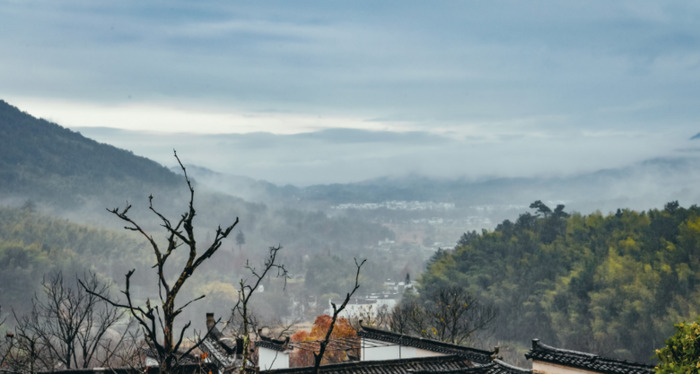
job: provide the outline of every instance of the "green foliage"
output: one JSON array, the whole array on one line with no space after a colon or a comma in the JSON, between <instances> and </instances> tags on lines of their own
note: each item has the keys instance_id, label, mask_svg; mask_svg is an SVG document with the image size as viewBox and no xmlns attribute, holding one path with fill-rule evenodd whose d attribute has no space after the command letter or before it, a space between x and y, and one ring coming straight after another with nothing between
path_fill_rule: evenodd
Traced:
<instances>
[{"instance_id":1,"label":"green foliage","mask_svg":"<svg viewBox=\"0 0 700 374\"><path fill-rule=\"evenodd\" d=\"M0 207L0 279L1 291L0 304L8 306L18 311L27 311L30 305L31 296L40 289L42 276L62 270L65 274L81 273L83 269L95 269L108 278L116 279L121 278L128 269L144 262L137 254L141 244L128 235L74 224L64 219L53 218L36 213L29 207L19 208Z\"/></svg>"},{"instance_id":2,"label":"green foliage","mask_svg":"<svg viewBox=\"0 0 700 374\"><path fill-rule=\"evenodd\" d=\"M464 235L456 249L435 256L420 280L422 292L429 294L435 290L448 286L458 286L469 290L479 299L496 306L500 312L493 326L496 338L505 341L521 342L536 338L567 348L595 352L613 352L619 358L645 362L669 333L674 321L694 318L700 311L700 255L700 207L681 208L677 203L670 203L662 210L643 212L624 210L605 216L599 213L587 215L565 213L561 205L552 211L540 201L532 204L536 214L524 213L514 222L504 221L493 231Z\"/></svg>"},{"instance_id":3,"label":"green foliage","mask_svg":"<svg viewBox=\"0 0 700 374\"><path fill-rule=\"evenodd\" d=\"M700 316L697 321L690 323L680 323L675 325L675 334L666 340L666 346L660 349L656 350L656 356L660 362L656 367L656 374L696 373L700 373Z\"/></svg>"}]
</instances>

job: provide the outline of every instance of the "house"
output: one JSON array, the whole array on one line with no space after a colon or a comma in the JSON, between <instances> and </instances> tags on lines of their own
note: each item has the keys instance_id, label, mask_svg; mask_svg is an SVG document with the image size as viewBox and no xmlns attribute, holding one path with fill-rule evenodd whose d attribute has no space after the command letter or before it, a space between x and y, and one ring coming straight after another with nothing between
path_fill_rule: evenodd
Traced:
<instances>
[{"instance_id":1,"label":"house","mask_svg":"<svg viewBox=\"0 0 700 374\"><path fill-rule=\"evenodd\" d=\"M435 357L440 358L459 357L468 366L490 364L497 351L488 351L446 343L363 326L357 335L360 339L358 348L357 340L349 341L345 339L329 342L329 349L359 350L359 357L355 358L354 362L374 362L383 363L394 360L406 360ZM297 342L281 341L262 337L255 343L258 351L258 365L261 371L275 369L282 369L289 368L289 356L293 349L315 349L314 342Z\"/></svg>"},{"instance_id":2,"label":"house","mask_svg":"<svg viewBox=\"0 0 700 374\"><path fill-rule=\"evenodd\" d=\"M357 352L358 346L360 355L347 362L320 366L320 373L333 374L653 374L654 366L602 357L594 354L552 347L541 343L538 339L533 339L531 350L524 356L532 361L532 369L519 368L506 363L497 358L498 348L491 351L473 348L362 326L357 337L351 342L342 339L331 342L342 348L347 344ZM231 374L238 372L242 361L242 340L224 337L216 326L213 314L207 313L207 335L200 343L202 354L198 363L196 357L178 369L182 374L209 373ZM257 355L257 364L247 366L246 371L251 374L314 374L313 366L289 368L289 355L295 349L311 349L314 342L290 342L288 337L284 341L261 336L254 344ZM96 368L89 370L71 370L58 372L62 374L95 374L99 373L136 374L137 368ZM148 373L157 373L157 367L145 367ZM308 347L303 344L313 344Z\"/></svg>"},{"instance_id":3,"label":"house","mask_svg":"<svg viewBox=\"0 0 700 374\"><path fill-rule=\"evenodd\" d=\"M537 338L532 341L532 348L525 356L532 361L532 370L533 374L644 374L650 374L654 372L654 366L631 362L602 357L594 354L557 348L552 347L541 343Z\"/></svg>"},{"instance_id":4,"label":"house","mask_svg":"<svg viewBox=\"0 0 700 374\"><path fill-rule=\"evenodd\" d=\"M208 332L204 339L202 339L199 349L206 353L205 362L212 363L216 365L220 372L232 367L239 366L242 356L242 342L229 337L225 337L216 326L216 322L213 313L206 313L206 327Z\"/></svg>"},{"instance_id":5,"label":"house","mask_svg":"<svg viewBox=\"0 0 700 374\"><path fill-rule=\"evenodd\" d=\"M491 363L498 350L489 351L452 344L378 329L363 326L357 335L361 338L361 361L372 361L411 358L455 355L480 365Z\"/></svg>"},{"instance_id":6,"label":"house","mask_svg":"<svg viewBox=\"0 0 700 374\"><path fill-rule=\"evenodd\" d=\"M279 340L259 335L260 339L255 342L258 355L258 366L261 371L289 368L290 355L292 348L289 344L289 336L284 340Z\"/></svg>"},{"instance_id":7,"label":"house","mask_svg":"<svg viewBox=\"0 0 700 374\"><path fill-rule=\"evenodd\" d=\"M347 374L411 374L417 371L428 373L457 372L474 366L470 361L462 357L453 355L449 356L443 356L388 360L380 361L361 361L349 362L320 366L320 373ZM314 374L314 367L300 367L265 371L265 374Z\"/></svg>"},{"instance_id":8,"label":"house","mask_svg":"<svg viewBox=\"0 0 700 374\"><path fill-rule=\"evenodd\" d=\"M508 364L495 358L490 364L475 366L464 369L445 371L439 371L440 374L532 374L532 370L516 367ZM413 374L435 374L437 371L414 371Z\"/></svg>"}]
</instances>

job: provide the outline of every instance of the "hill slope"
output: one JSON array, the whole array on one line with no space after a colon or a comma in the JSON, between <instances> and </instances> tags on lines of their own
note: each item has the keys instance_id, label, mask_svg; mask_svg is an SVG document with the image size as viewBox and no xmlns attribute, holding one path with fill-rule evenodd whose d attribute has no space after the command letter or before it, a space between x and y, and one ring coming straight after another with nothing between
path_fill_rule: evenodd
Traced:
<instances>
[{"instance_id":1,"label":"hill slope","mask_svg":"<svg viewBox=\"0 0 700 374\"><path fill-rule=\"evenodd\" d=\"M164 167L146 158L135 156L130 152L86 138L77 133L45 120L35 118L0 100L0 195L14 197L29 198L56 205L65 206L74 204L82 198L104 196L119 191L139 189L156 186L161 188L179 182L179 177Z\"/></svg>"},{"instance_id":2,"label":"hill slope","mask_svg":"<svg viewBox=\"0 0 700 374\"><path fill-rule=\"evenodd\" d=\"M684 209L676 202L670 202L662 210L654 209L646 211L618 210L615 214L567 215L560 204L555 211L540 203L537 212L522 214L515 222L503 221L494 231L472 232L464 235L455 250L436 253L421 280L423 295L428 295L447 286L455 286L468 289L480 299L497 307L500 313L492 327L496 339L524 344L534 337L571 349L605 353L610 356L642 362L648 360L672 332L674 323L695 319L700 311L700 262L698 254L700 235L700 208L694 205Z\"/></svg>"}]
</instances>

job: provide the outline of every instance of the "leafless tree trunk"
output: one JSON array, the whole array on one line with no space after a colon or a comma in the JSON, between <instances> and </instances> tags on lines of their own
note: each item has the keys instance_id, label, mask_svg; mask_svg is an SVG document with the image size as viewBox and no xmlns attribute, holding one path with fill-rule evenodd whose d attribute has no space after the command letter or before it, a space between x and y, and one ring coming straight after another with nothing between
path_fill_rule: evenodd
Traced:
<instances>
[{"instance_id":1,"label":"leafless tree trunk","mask_svg":"<svg viewBox=\"0 0 700 374\"><path fill-rule=\"evenodd\" d=\"M259 287L262 281L269 275L270 271L277 271L276 276L284 278L285 284L287 279L287 271L283 264L276 264L276 258L281 246L270 247L268 255L265 259L262 268L259 270L246 262L246 268L251 274L250 280L241 279L239 283L238 296L238 300L232 311L230 322L235 325L236 323L240 324L238 332L242 340L242 361L239 373L244 374L247 366L250 361L250 338L251 332L257 331L257 327L249 309L249 303L252 296Z\"/></svg>"},{"instance_id":2,"label":"leafless tree trunk","mask_svg":"<svg viewBox=\"0 0 700 374\"><path fill-rule=\"evenodd\" d=\"M153 196L149 196L149 209L157 216L166 232L166 244L162 246L136 222L128 214L131 204L122 209L116 208L109 211L127 224L125 229L139 233L148 241L156 261L153 267L158 277L158 305L153 305L149 298L144 305L135 305L131 291L130 282L135 270L133 269L126 274L124 294L127 301L123 302L102 298L112 305L127 310L138 322L149 345L159 363L159 373L171 373L179 364L181 357L188 355L199 346L194 345L184 352L180 352L185 332L192 325L190 320L177 334L174 330L177 316L193 302L202 299L203 295L187 302L179 307L175 306L176 299L183 286L201 264L215 253L239 222L238 218L231 224L224 228L218 226L213 241L200 252L195 238L194 219L196 215L194 204L195 192L186 170L176 153L174 155L183 172L185 181L189 190L189 202L186 210L177 221L172 222L153 206ZM181 265L173 283L166 274L166 265L173 254L182 246L187 252L185 262Z\"/></svg>"},{"instance_id":3,"label":"leafless tree trunk","mask_svg":"<svg viewBox=\"0 0 700 374\"><path fill-rule=\"evenodd\" d=\"M319 342L319 353L313 352L314 356L314 373L319 374L321 363L327 347L337 319L339 315L345 308L353 295L360 288L359 279L360 271L367 259L363 259L359 264L355 258L356 272L355 281L353 289L347 293L343 302L339 307L335 303L331 303L333 309L333 313L330 325L325 337L322 341Z\"/></svg>"}]
</instances>

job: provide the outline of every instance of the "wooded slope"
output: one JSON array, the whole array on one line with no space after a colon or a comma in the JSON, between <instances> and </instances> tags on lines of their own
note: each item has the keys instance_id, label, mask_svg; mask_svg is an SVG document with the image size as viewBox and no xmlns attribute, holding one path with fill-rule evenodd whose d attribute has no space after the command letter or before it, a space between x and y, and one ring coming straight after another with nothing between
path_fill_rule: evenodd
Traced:
<instances>
[{"instance_id":1,"label":"wooded slope","mask_svg":"<svg viewBox=\"0 0 700 374\"><path fill-rule=\"evenodd\" d=\"M649 362L655 351L673 331L673 324L683 320L694 320L700 311L700 208L694 206L687 208L680 207L677 202L668 203L663 210L654 209L644 212L619 210L614 214L605 215L598 213L587 215L565 213L562 205L553 210L537 201L531 206L536 212L523 214L514 222L504 221L493 231L465 233L454 250L440 252L435 255L419 282L425 291L451 284L466 287L483 300L497 305L499 314L493 328L496 339L524 345L535 337L552 345L643 362Z\"/></svg>"},{"instance_id":2,"label":"wooded slope","mask_svg":"<svg viewBox=\"0 0 700 374\"><path fill-rule=\"evenodd\" d=\"M102 197L111 194L146 190L146 194L156 188L163 188L180 182L180 178L173 172L151 160L134 155L130 152L86 138L77 133L45 120L35 118L0 100L0 193L4 195L31 196L35 199L61 206L69 206L79 202L81 198L92 196Z\"/></svg>"}]
</instances>

